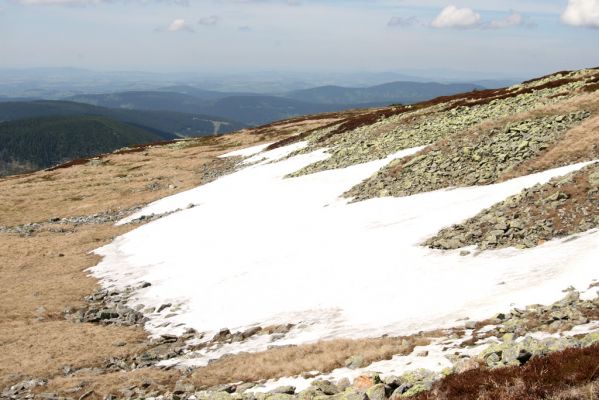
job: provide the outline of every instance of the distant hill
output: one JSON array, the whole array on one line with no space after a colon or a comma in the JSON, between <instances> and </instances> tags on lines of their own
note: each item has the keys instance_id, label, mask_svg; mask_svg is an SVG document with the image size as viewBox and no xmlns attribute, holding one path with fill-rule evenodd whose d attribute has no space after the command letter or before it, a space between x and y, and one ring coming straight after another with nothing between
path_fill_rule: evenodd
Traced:
<instances>
[{"instance_id":1,"label":"distant hill","mask_svg":"<svg viewBox=\"0 0 599 400\"><path fill-rule=\"evenodd\" d=\"M294 91L285 94L286 97L306 102L311 102L327 104L352 104L397 103L409 104L427 100L432 98L477 90L484 90L483 86L468 83L462 84L451 84L411 82L400 81L364 88L355 88L336 86L325 86L308 89Z\"/></svg>"},{"instance_id":2,"label":"distant hill","mask_svg":"<svg viewBox=\"0 0 599 400\"><path fill-rule=\"evenodd\" d=\"M186 85L171 86L153 91L134 91L105 94L95 94L72 96L69 100L110 108L133 110L160 110L216 116L228 120L239 121L244 124L255 126L295 116L335 111L361 107L383 106L395 103L409 104L427 100L437 97L484 89L484 87L474 84L452 84L409 82L402 81L364 88L353 88L337 86L323 86L310 89L298 90L277 95L265 95L249 93L230 93L207 90Z\"/></svg>"},{"instance_id":3,"label":"distant hill","mask_svg":"<svg viewBox=\"0 0 599 400\"><path fill-rule=\"evenodd\" d=\"M275 96L244 94L232 96L228 95L219 99L214 98L210 100L202 99L183 93L156 91L137 91L107 94L82 95L69 98L69 100L111 108L145 110L165 110L206 115L212 115L229 120L239 121L249 125L259 125L294 116L331 111L335 111L352 107L347 105L337 105L308 103L298 100ZM188 87L183 87L185 91L192 92Z\"/></svg>"},{"instance_id":4,"label":"distant hill","mask_svg":"<svg viewBox=\"0 0 599 400\"><path fill-rule=\"evenodd\" d=\"M154 142L174 138L152 132L103 117L95 116L80 116L76 117L53 117L25 119L0 123L0 176L36 170L75 159L97 155L130 145Z\"/></svg>"},{"instance_id":5,"label":"distant hill","mask_svg":"<svg viewBox=\"0 0 599 400\"><path fill-rule=\"evenodd\" d=\"M212 90L208 90L199 88L193 86L185 85L177 85L160 88L158 91L165 92L171 92L189 95L199 99L212 101L222 99L226 97L235 96L250 96L257 95L257 93L245 92L224 92Z\"/></svg>"},{"instance_id":6,"label":"distant hill","mask_svg":"<svg viewBox=\"0 0 599 400\"><path fill-rule=\"evenodd\" d=\"M201 114L203 108L210 105L210 102L190 95L175 92L157 91L132 91L128 92L124 92L104 94L89 94L73 96L67 99L67 100L99 106L111 108L151 110L165 110L186 113L196 113Z\"/></svg>"},{"instance_id":7,"label":"distant hill","mask_svg":"<svg viewBox=\"0 0 599 400\"><path fill-rule=\"evenodd\" d=\"M166 137L177 136L202 136L217 133L226 133L241 129L246 125L219 117L193 113L182 113L173 111L155 110L134 110L119 108L114 109L69 101L44 101L25 101L0 103L0 121L5 121L29 118L57 116L77 116L90 115L103 116L150 130L160 132Z\"/></svg>"},{"instance_id":8,"label":"distant hill","mask_svg":"<svg viewBox=\"0 0 599 400\"><path fill-rule=\"evenodd\" d=\"M250 125L259 125L300 115L313 114L332 111L337 111L352 108L351 105L309 103L297 100L274 96L260 95L252 96L233 96L224 98L215 102L209 107L205 109L206 112L228 118L234 118Z\"/></svg>"}]
</instances>

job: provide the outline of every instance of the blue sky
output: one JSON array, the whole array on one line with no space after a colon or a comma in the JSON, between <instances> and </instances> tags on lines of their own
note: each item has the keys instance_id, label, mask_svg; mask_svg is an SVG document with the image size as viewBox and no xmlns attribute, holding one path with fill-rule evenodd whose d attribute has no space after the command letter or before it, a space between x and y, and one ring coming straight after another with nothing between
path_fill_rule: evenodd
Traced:
<instances>
[{"instance_id":1,"label":"blue sky","mask_svg":"<svg viewBox=\"0 0 599 400\"><path fill-rule=\"evenodd\" d=\"M599 66L599 0L480 0L476 1L390 0L311 1L306 0L0 0L0 67L27 67L70 66L106 70L185 71L241 71L245 70L334 71L400 71L408 69L445 69L483 71L512 76L530 75L564 69Z\"/></svg>"}]
</instances>

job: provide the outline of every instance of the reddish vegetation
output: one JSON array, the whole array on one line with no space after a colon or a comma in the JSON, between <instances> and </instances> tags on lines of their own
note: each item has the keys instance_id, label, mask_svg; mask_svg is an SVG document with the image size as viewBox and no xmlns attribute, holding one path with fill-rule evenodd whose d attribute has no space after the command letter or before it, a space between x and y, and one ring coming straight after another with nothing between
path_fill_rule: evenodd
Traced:
<instances>
[{"instance_id":1,"label":"reddish vegetation","mask_svg":"<svg viewBox=\"0 0 599 400\"><path fill-rule=\"evenodd\" d=\"M271 150L285 146L302 140L306 138L315 132L322 129L326 129L338 123L338 121L329 124L305 131L301 133L278 141L268 146L265 150Z\"/></svg>"},{"instance_id":2,"label":"reddish vegetation","mask_svg":"<svg viewBox=\"0 0 599 400\"><path fill-rule=\"evenodd\" d=\"M463 106L471 106L487 104L495 100L501 100L540 90L555 88L577 81L575 78L561 78L535 86L513 90L508 88L477 90L471 92L447 96L443 96L409 106L398 105L350 116L343 121L338 127L327 134L319 138L319 142L323 142L336 135L342 134L356 129L365 126L371 125L382 119L384 119L410 111L419 110L446 103L449 105L442 111L448 111L455 108ZM293 143L306 138L316 130L311 131L307 131L300 134L275 143L268 147L269 150ZM529 85L547 78L569 73L569 71L562 71L545 77L525 82L524 83ZM336 124L330 124L317 129L328 128ZM338 112L328 116L341 116ZM587 91L592 91L588 85Z\"/></svg>"},{"instance_id":3,"label":"reddish vegetation","mask_svg":"<svg viewBox=\"0 0 599 400\"><path fill-rule=\"evenodd\" d=\"M557 397L564 399L583 399L582 393L572 389L582 388L599 381L599 344L585 349L569 349L543 357L535 358L522 367L514 367L494 369L478 369L459 374L450 375L439 382L434 386L432 391L413 397L416 400L443 399L478 400L532 400L552 398L567 391L573 393L573 397ZM596 398L591 395L589 399Z\"/></svg>"},{"instance_id":4,"label":"reddish vegetation","mask_svg":"<svg viewBox=\"0 0 599 400\"><path fill-rule=\"evenodd\" d=\"M352 131L358 128L371 125L382 119L385 119L395 115L398 115L410 110L410 108L403 106L397 107L376 110L372 112L361 114L345 120L336 129L320 138L319 141L322 142L333 136Z\"/></svg>"},{"instance_id":5,"label":"reddish vegetation","mask_svg":"<svg viewBox=\"0 0 599 400\"><path fill-rule=\"evenodd\" d=\"M587 92L593 92L599 90L599 83L592 83L594 84L589 84L585 86L584 86L583 90Z\"/></svg>"},{"instance_id":6,"label":"reddish vegetation","mask_svg":"<svg viewBox=\"0 0 599 400\"><path fill-rule=\"evenodd\" d=\"M529 80L522 82L522 84L529 84L544 80L545 79L554 77L560 75L566 75L571 73L574 71L569 71L563 70L565 71L560 71L547 75Z\"/></svg>"}]
</instances>

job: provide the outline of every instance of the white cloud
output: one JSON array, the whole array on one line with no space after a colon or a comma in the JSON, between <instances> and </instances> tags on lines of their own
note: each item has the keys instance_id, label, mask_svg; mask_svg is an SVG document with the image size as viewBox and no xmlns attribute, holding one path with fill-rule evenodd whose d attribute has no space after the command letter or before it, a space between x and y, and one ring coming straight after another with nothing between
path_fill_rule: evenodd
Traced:
<instances>
[{"instance_id":1,"label":"white cloud","mask_svg":"<svg viewBox=\"0 0 599 400\"><path fill-rule=\"evenodd\" d=\"M568 25L586 27L599 28L599 0L569 0L567 8L561 15L561 20Z\"/></svg>"},{"instance_id":2,"label":"white cloud","mask_svg":"<svg viewBox=\"0 0 599 400\"><path fill-rule=\"evenodd\" d=\"M469 8L458 8L454 5L450 5L443 9L439 15L432 21L431 26L435 28L472 28L478 26L481 20L481 15Z\"/></svg>"},{"instance_id":3,"label":"white cloud","mask_svg":"<svg viewBox=\"0 0 599 400\"><path fill-rule=\"evenodd\" d=\"M169 25L166 30L169 32L188 31L192 31L192 29L187 25L185 20L183 19L174 19Z\"/></svg>"}]
</instances>

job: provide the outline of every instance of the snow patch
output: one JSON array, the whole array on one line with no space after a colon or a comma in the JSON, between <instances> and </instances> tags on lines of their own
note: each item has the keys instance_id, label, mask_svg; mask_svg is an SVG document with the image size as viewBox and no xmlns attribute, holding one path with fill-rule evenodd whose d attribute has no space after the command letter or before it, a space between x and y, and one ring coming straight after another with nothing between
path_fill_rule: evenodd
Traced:
<instances>
[{"instance_id":1,"label":"snow patch","mask_svg":"<svg viewBox=\"0 0 599 400\"><path fill-rule=\"evenodd\" d=\"M234 343L188 355L180 361L190 365L206 365L208 361L227 353L264 350L272 345L297 344L335 338L377 337L383 334L408 335L418 331L455 326L465 317L481 320L495 313L535 303L549 304L560 299L566 286L585 290L593 278L597 278L596 261L599 257L599 231L579 235L579 240L566 242L555 240L529 250L503 249L462 257L457 250L445 252L421 247L420 243L444 227L457 223L523 189L581 168L588 162L531 175L494 185L443 190L400 198L381 198L350 204L339 195L370 176L392 159L412 154L420 149L410 149L381 160L284 180L287 174L328 157L324 149L275 162L255 164L203 186L157 201L129 219L183 208L183 210L147 224L116 239L96 252L105 258L90 271L107 287L123 288L144 281L153 285L137 292L129 304L157 307L165 303L174 303L176 311L149 314L146 327L153 335L182 333L189 326L211 338L220 328L227 327L233 332L257 325L296 324L284 338L259 336L243 343ZM287 146L272 158L293 151L296 147ZM185 209L188 203L198 204L195 208Z\"/></svg>"}]
</instances>

